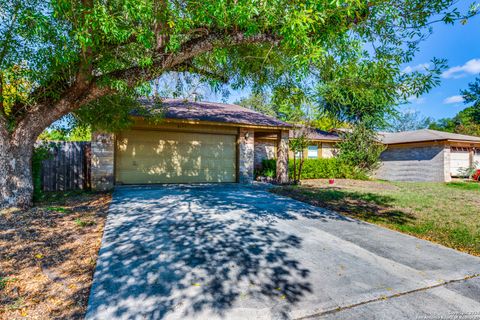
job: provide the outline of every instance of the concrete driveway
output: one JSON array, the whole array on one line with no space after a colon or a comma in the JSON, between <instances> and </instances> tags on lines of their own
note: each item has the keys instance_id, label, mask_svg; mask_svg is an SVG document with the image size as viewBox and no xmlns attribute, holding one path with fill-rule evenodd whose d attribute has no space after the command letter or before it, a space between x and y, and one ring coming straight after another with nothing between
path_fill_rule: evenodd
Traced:
<instances>
[{"instance_id":1,"label":"concrete driveway","mask_svg":"<svg viewBox=\"0 0 480 320\"><path fill-rule=\"evenodd\" d=\"M355 220L293 200L273 195L259 188L236 185L171 186L118 188L115 192L109 213L96 270L86 318L91 319L394 319L425 319L456 314L468 314L469 319L480 319L480 259L422 240Z\"/></svg>"}]
</instances>

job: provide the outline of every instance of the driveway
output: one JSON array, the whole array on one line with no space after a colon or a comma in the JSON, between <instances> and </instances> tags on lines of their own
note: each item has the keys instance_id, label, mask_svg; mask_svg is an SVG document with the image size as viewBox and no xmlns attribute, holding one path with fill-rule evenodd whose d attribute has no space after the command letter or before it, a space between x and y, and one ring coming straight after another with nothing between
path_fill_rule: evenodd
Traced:
<instances>
[{"instance_id":1,"label":"driveway","mask_svg":"<svg viewBox=\"0 0 480 320\"><path fill-rule=\"evenodd\" d=\"M454 250L343 216L290 199L271 194L258 187L231 185L195 185L118 188L114 193L95 273L86 319L411 319L467 313L471 319L480 319L480 259Z\"/></svg>"}]
</instances>

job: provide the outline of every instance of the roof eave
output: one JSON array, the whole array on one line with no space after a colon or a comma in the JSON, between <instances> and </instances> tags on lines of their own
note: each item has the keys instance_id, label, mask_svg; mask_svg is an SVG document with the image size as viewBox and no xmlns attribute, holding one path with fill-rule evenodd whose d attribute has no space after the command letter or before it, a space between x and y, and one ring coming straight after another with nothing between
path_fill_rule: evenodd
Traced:
<instances>
[{"instance_id":1,"label":"roof eave","mask_svg":"<svg viewBox=\"0 0 480 320\"><path fill-rule=\"evenodd\" d=\"M275 130L290 130L293 126L289 124L283 125L269 125L249 124L229 122L212 121L198 120L185 119L169 118L160 119L166 123L176 123L193 124L191 125L200 124L206 125L229 126L238 127L251 128L266 129ZM138 115L131 115L131 117L143 119L149 118L144 116Z\"/></svg>"}]
</instances>

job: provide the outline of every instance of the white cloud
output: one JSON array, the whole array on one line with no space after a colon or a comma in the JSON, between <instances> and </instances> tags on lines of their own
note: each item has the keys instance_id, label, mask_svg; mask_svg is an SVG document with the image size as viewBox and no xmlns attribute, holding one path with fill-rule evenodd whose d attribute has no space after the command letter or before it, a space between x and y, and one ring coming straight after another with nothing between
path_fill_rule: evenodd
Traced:
<instances>
[{"instance_id":1,"label":"white cloud","mask_svg":"<svg viewBox=\"0 0 480 320\"><path fill-rule=\"evenodd\" d=\"M424 64L420 64L413 66L409 66L405 67L402 71L402 73L409 73L417 71L424 71L430 67L430 64L428 63L422 63Z\"/></svg>"},{"instance_id":2,"label":"white cloud","mask_svg":"<svg viewBox=\"0 0 480 320\"><path fill-rule=\"evenodd\" d=\"M456 79L461 78L469 74L476 74L480 73L480 59L472 59L468 61L467 61L464 65L452 67L442 73L442 77L445 78L452 78Z\"/></svg>"},{"instance_id":3,"label":"white cloud","mask_svg":"<svg viewBox=\"0 0 480 320\"><path fill-rule=\"evenodd\" d=\"M453 95L455 96L451 96L444 99L443 102L445 104L449 104L462 103L464 100L462 96L458 95Z\"/></svg>"}]
</instances>

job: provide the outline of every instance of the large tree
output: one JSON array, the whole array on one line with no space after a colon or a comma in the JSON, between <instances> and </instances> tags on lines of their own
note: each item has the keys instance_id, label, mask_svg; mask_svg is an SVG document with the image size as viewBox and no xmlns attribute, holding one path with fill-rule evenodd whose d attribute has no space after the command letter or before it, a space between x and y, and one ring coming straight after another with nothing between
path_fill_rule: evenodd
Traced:
<instances>
[{"instance_id":1,"label":"large tree","mask_svg":"<svg viewBox=\"0 0 480 320\"><path fill-rule=\"evenodd\" d=\"M361 82L362 71L376 72L377 90L387 87L391 95L392 79L403 81L396 91L428 83L415 74L399 79L399 64L409 61L417 43L428 31L427 24L439 17L447 22L461 17L457 10L451 8L455 0L379 0L369 1L347 0L340 1L316 0L101 0L3 0L0 7L0 206L29 206L32 198L31 160L33 145L38 135L54 121L81 108L95 113L100 104L109 105L114 110L118 101L131 100L147 93L151 81L171 72L186 72L198 74L214 86L226 81L234 88L248 85L297 96L313 83L323 82L322 93L329 105L338 113L342 102L347 105L355 100L345 101L349 85L356 85L353 95L358 95L362 88L373 84ZM365 49L366 42L371 42L372 54ZM356 71L356 79L349 76L349 71Z\"/></svg>"}]
</instances>

